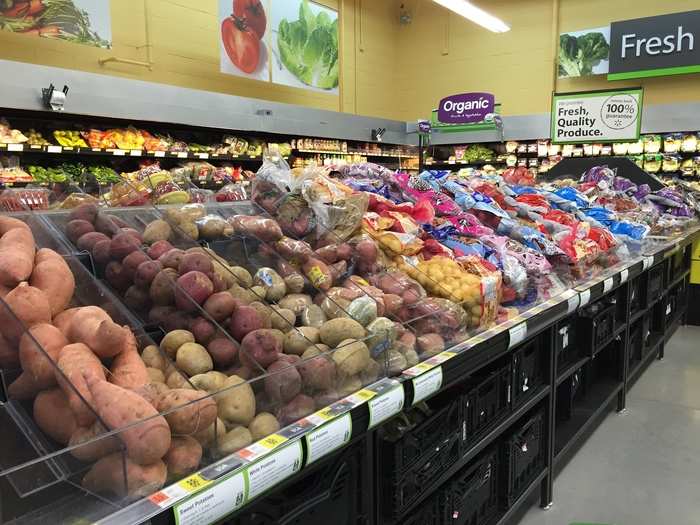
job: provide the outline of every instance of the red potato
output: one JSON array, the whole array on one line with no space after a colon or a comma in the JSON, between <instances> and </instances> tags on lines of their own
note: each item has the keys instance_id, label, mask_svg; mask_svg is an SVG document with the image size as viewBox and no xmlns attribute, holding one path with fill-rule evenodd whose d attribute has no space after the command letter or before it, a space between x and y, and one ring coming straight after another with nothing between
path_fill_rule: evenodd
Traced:
<instances>
[{"instance_id":1,"label":"red potato","mask_svg":"<svg viewBox=\"0 0 700 525\"><path fill-rule=\"evenodd\" d=\"M6 295L4 300L7 306L0 304L0 325L2 329L2 333L9 343L16 345L25 329L40 323L51 323L51 310L50 303L44 292L23 282Z\"/></svg>"},{"instance_id":2,"label":"red potato","mask_svg":"<svg viewBox=\"0 0 700 525\"><path fill-rule=\"evenodd\" d=\"M152 262L148 256L142 251L138 250L133 252L128 255L123 259L122 264L127 275L133 280L135 274L137 269L140 264L148 261Z\"/></svg>"},{"instance_id":3,"label":"red potato","mask_svg":"<svg viewBox=\"0 0 700 525\"><path fill-rule=\"evenodd\" d=\"M134 499L146 497L160 489L166 483L167 471L165 463L159 460L147 465L141 465L124 458L121 453L114 453L102 458L92 466L82 480L82 486L93 492L110 494L120 498L128 497ZM126 487L125 484L125 473L126 475Z\"/></svg>"},{"instance_id":4,"label":"red potato","mask_svg":"<svg viewBox=\"0 0 700 525\"><path fill-rule=\"evenodd\" d=\"M148 291L135 285L131 285L125 292L123 300L125 305L132 311L142 311L148 309L151 305L151 303Z\"/></svg>"},{"instance_id":5,"label":"red potato","mask_svg":"<svg viewBox=\"0 0 700 525\"><path fill-rule=\"evenodd\" d=\"M175 281L178 277L176 270L169 268L163 268L154 278L149 288L149 294L152 301L155 305L162 306L172 305L175 301Z\"/></svg>"},{"instance_id":6,"label":"red potato","mask_svg":"<svg viewBox=\"0 0 700 525\"><path fill-rule=\"evenodd\" d=\"M110 285L118 291L123 292L132 284L131 278L125 270L123 264L117 261L110 261L105 268L105 278Z\"/></svg>"},{"instance_id":7,"label":"red potato","mask_svg":"<svg viewBox=\"0 0 700 525\"><path fill-rule=\"evenodd\" d=\"M197 271L206 274L210 274L213 270L213 266L211 258L207 254L199 252L191 252L184 255L181 260L178 268L178 272L183 275L191 271Z\"/></svg>"},{"instance_id":8,"label":"red potato","mask_svg":"<svg viewBox=\"0 0 700 525\"><path fill-rule=\"evenodd\" d=\"M100 240L95 243L94 244L91 250L91 254L94 262L98 265L102 266L107 264L110 260L110 252L111 240L107 239L103 239L105 240Z\"/></svg>"},{"instance_id":9,"label":"red potato","mask_svg":"<svg viewBox=\"0 0 700 525\"><path fill-rule=\"evenodd\" d=\"M21 337L19 347L19 358L24 374L30 375L32 380L41 390L56 385L55 368L55 363L61 350L68 344L68 340L59 329L49 323L41 323L33 326Z\"/></svg>"},{"instance_id":10,"label":"red potato","mask_svg":"<svg viewBox=\"0 0 700 525\"><path fill-rule=\"evenodd\" d=\"M91 426L77 426L70 437L68 445L72 447L71 455L77 459L84 462L92 462L123 449L124 445L115 435L98 438L107 432L106 428L97 420Z\"/></svg>"},{"instance_id":11,"label":"red potato","mask_svg":"<svg viewBox=\"0 0 700 525\"><path fill-rule=\"evenodd\" d=\"M84 203L74 208L69 212L68 217L68 221L77 220L85 220L91 223L94 223L97 217L98 213L98 209L96 205L92 203Z\"/></svg>"},{"instance_id":12,"label":"red potato","mask_svg":"<svg viewBox=\"0 0 700 525\"><path fill-rule=\"evenodd\" d=\"M67 397L60 388L53 388L39 393L35 399L33 405L33 417L38 426L42 431L61 445L68 445L73 434L78 427L73 413L69 406Z\"/></svg>"},{"instance_id":13,"label":"red potato","mask_svg":"<svg viewBox=\"0 0 700 525\"><path fill-rule=\"evenodd\" d=\"M110 215L99 213L94 222L95 229L99 232L104 234L111 238L118 233L120 227L113 218L115 217Z\"/></svg>"},{"instance_id":14,"label":"red potato","mask_svg":"<svg viewBox=\"0 0 700 525\"><path fill-rule=\"evenodd\" d=\"M378 257L378 249L376 244L374 241L367 239L359 241L355 248L355 252L362 263L367 264L372 264L376 262Z\"/></svg>"},{"instance_id":15,"label":"red potato","mask_svg":"<svg viewBox=\"0 0 700 525\"><path fill-rule=\"evenodd\" d=\"M228 338L220 337L211 340L207 345L207 350L212 358L216 369L225 369L233 364L239 351L239 345Z\"/></svg>"},{"instance_id":16,"label":"red potato","mask_svg":"<svg viewBox=\"0 0 700 525\"><path fill-rule=\"evenodd\" d=\"M315 390L329 390L335 387L336 383L336 366L334 361L327 355L319 355L310 359L304 358L299 366L299 370L304 385Z\"/></svg>"},{"instance_id":17,"label":"red potato","mask_svg":"<svg viewBox=\"0 0 700 525\"><path fill-rule=\"evenodd\" d=\"M295 366L283 360L278 360L267 367L267 373L264 380L265 390L271 401L278 403L285 403L292 400L295 396L301 392L302 381L299 372Z\"/></svg>"},{"instance_id":18,"label":"red potato","mask_svg":"<svg viewBox=\"0 0 700 525\"><path fill-rule=\"evenodd\" d=\"M152 323L160 326L164 325L164 324L169 317L175 314L176 310L173 306L154 306L149 312L148 317L148 321Z\"/></svg>"},{"instance_id":19,"label":"red potato","mask_svg":"<svg viewBox=\"0 0 700 525\"><path fill-rule=\"evenodd\" d=\"M127 232L122 231L113 237L110 246L110 257L116 261L123 261L131 252L139 251L141 243L134 236Z\"/></svg>"},{"instance_id":20,"label":"red potato","mask_svg":"<svg viewBox=\"0 0 700 525\"><path fill-rule=\"evenodd\" d=\"M312 413L315 409L315 403L313 398L303 394L299 394L285 405L278 410L276 416L282 426L285 426L294 422Z\"/></svg>"},{"instance_id":21,"label":"red potato","mask_svg":"<svg viewBox=\"0 0 700 525\"><path fill-rule=\"evenodd\" d=\"M65 233L69 240L75 244L82 235L95 231L93 224L85 220L80 219L76 219L67 223Z\"/></svg>"},{"instance_id":22,"label":"red potato","mask_svg":"<svg viewBox=\"0 0 700 525\"><path fill-rule=\"evenodd\" d=\"M434 355L444 350L445 346L445 343L442 337L436 333L428 333L416 338L416 342L418 350L421 354Z\"/></svg>"},{"instance_id":23,"label":"red potato","mask_svg":"<svg viewBox=\"0 0 700 525\"><path fill-rule=\"evenodd\" d=\"M170 428L165 418L159 415L157 410L149 403L136 393L125 389L93 376L87 376L86 381L96 411L101 419L110 430L122 429L118 437L124 442L130 459L140 465L147 465L155 462L162 458L170 447L171 435Z\"/></svg>"},{"instance_id":24,"label":"red potato","mask_svg":"<svg viewBox=\"0 0 700 525\"><path fill-rule=\"evenodd\" d=\"M213 294L213 283L204 273L196 271L191 271L177 278L177 286L175 290L175 301L177 308L183 311L190 312L197 311L197 305L201 305Z\"/></svg>"},{"instance_id":25,"label":"red potato","mask_svg":"<svg viewBox=\"0 0 700 525\"><path fill-rule=\"evenodd\" d=\"M154 243L148 248L147 253L150 258L154 260L157 260L163 255L174 248L170 242L166 240L159 240Z\"/></svg>"},{"instance_id":26,"label":"red potato","mask_svg":"<svg viewBox=\"0 0 700 525\"><path fill-rule=\"evenodd\" d=\"M215 337L217 330L215 326L210 322L202 317L195 317L190 324L190 330L194 336L196 342L202 345L206 345Z\"/></svg>"},{"instance_id":27,"label":"red potato","mask_svg":"<svg viewBox=\"0 0 700 525\"><path fill-rule=\"evenodd\" d=\"M276 330L268 329L258 329L249 333L242 339L239 354L241 364L253 370L257 369L257 364L265 368L277 360L282 351L282 341L275 335Z\"/></svg>"},{"instance_id":28,"label":"red potato","mask_svg":"<svg viewBox=\"0 0 700 525\"><path fill-rule=\"evenodd\" d=\"M110 238L104 234L99 232L88 232L81 236L77 241L76 245L80 250L85 251L92 252L94 247L98 242L103 241L107 241L111 243Z\"/></svg>"},{"instance_id":29,"label":"red potato","mask_svg":"<svg viewBox=\"0 0 700 525\"><path fill-rule=\"evenodd\" d=\"M34 238L32 234L28 229L18 228L13 228L3 235L0 239L0 284L10 287L15 286L19 283L28 279L32 272L34 264L35 248Z\"/></svg>"},{"instance_id":30,"label":"red potato","mask_svg":"<svg viewBox=\"0 0 700 525\"><path fill-rule=\"evenodd\" d=\"M230 326L230 334L238 341L242 341L246 335L256 330L263 328L264 322L259 312L252 306L244 305L235 309L231 317Z\"/></svg>"},{"instance_id":31,"label":"red potato","mask_svg":"<svg viewBox=\"0 0 700 525\"><path fill-rule=\"evenodd\" d=\"M150 379L144 363L139 354L136 340L130 329L126 328L128 334L125 347L114 359L110 368L111 372L109 379L110 382L124 388L131 389L137 389L149 383Z\"/></svg>"},{"instance_id":32,"label":"red potato","mask_svg":"<svg viewBox=\"0 0 700 525\"><path fill-rule=\"evenodd\" d=\"M152 261L146 261L139 264L134 275L134 284L142 288L147 289L149 288L156 275L162 270L162 266L160 262L151 260Z\"/></svg>"},{"instance_id":33,"label":"red potato","mask_svg":"<svg viewBox=\"0 0 700 525\"><path fill-rule=\"evenodd\" d=\"M223 276L214 271L207 274L213 284L214 289L214 293L224 292L229 289L230 285L226 281Z\"/></svg>"},{"instance_id":34,"label":"red potato","mask_svg":"<svg viewBox=\"0 0 700 525\"><path fill-rule=\"evenodd\" d=\"M82 426L90 426L95 420L95 413L92 409L92 397L87 385L87 378L105 379L102 363L92 352L89 347L81 343L66 345L59 353L55 374L57 382L67 397L69 405L75 415L77 423Z\"/></svg>"},{"instance_id":35,"label":"red potato","mask_svg":"<svg viewBox=\"0 0 700 525\"><path fill-rule=\"evenodd\" d=\"M211 295L205 302L203 308L215 321L222 321L232 315L236 307L236 303L230 293L226 292L219 292Z\"/></svg>"},{"instance_id":36,"label":"red potato","mask_svg":"<svg viewBox=\"0 0 700 525\"><path fill-rule=\"evenodd\" d=\"M190 316L183 312L175 311L175 313L167 318L162 326L167 332L179 329L183 329L187 330L190 325L192 320Z\"/></svg>"},{"instance_id":37,"label":"red potato","mask_svg":"<svg viewBox=\"0 0 700 525\"><path fill-rule=\"evenodd\" d=\"M173 248L159 257L158 261L159 260L165 268L171 268L175 270L178 270L181 261L185 254L184 250Z\"/></svg>"},{"instance_id":38,"label":"red potato","mask_svg":"<svg viewBox=\"0 0 700 525\"><path fill-rule=\"evenodd\" d=\"M119 228L118 234L125 234L131 236L139 245L143 244L143 238L140 232L128 226L124 226Z\"/></svg>"},{"instance_id":39,"label":"red potato","mask_svg":"<svg viewBox=\"0 0 700 525\"><path fill-rule=\"evenodd\" d=\"M168 423L173 434L182 435L192 435L209 427L217 418L217 403L205 392L181 388L177 388L164 393L160 397L158 401L158 411L163 414Z\"/></svg>"},{"instance_id":40,"label":"red potato","mask_svg":"<svg viewBox=\"0 0 700 525\"><path fill-rule=\"evenodd\" d=\"M174 481L179 480L196 470L200 464L203 452L202 446L196 439L190 436L181 436L172 438L170 448L163 459L167 467L168 474L168 478Z\"/></svg>"},{"instance_id":41,"label":"red potato","mask_svg":"<svg viewBox=\"0 0 700 525\"><path fill-rule=\"evenodd\" d=\"M51 310L52 317L63 311L69 304L73 296L75 289L75 281L73 273L63 258L51 250L41 249L37 253L37 263L32 273L29 281L30 285L44 292L49 302ZM49 257L47 260L42 257ZM54 255L48 255L48 252Z\"/></svg>"}]
</instances>

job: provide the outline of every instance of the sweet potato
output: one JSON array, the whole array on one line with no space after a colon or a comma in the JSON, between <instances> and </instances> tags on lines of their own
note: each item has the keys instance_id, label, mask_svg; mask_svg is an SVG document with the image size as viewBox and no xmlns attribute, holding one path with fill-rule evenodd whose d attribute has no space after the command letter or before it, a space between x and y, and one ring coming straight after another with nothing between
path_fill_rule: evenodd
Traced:
<instances>
[{"instance_id":1,"label":"sweet potato","mask_svg":"<svg viewBox=\"0 0 700 525\"><path fill-rule=\"evenodd\" d=\"M144 362L139 355L136 340L130 329L126 328L127 332L126 344L124 348L114 359L111 366L111 375L108 377L110 382L124 388L135 389L147 384L151 381Z\"/></svg>"},{"instance_id":2,"label":"sweet potato","mask_svg":"<svg viewBox=\"0 0 700 525\"><path fill-rule=\"evenodd\" d=\"M329 290L333 284L333 275L328 265L319 259L315 258L309 258L302 266L302 270L304 274L317 289L324 291Z\"/></svg>"},{"instance_id":3,"label":"sweet potato","mask_svg":"<svg viewBox=\"0 0 700 525\"><path fill-rule=\"evenodd\" d=\"M62 348L58 356L56 375L56 380L68 399L69 404L75 415L77 423L82 426L87 426L93 423L95 419L95 413L92 408L92 396L87 384L87 378L105 379L102 365L98 358L92 352L89 347L81 343L67 345Z\"/></svg>"},{"instance_id":4,"label":"sweet potato","mask_svg":"<svg viewBox=\"0 0 700 525\"><path fill-rule=\"evenodd\" d=\"M130 332L127 327L122 327L113 322L105 312L103 316L94 309L83 307L74 314L68 330L68 339L74 343L82 343L86 345L101 359L111 358L119 354L126 346Z\"/></svg>"},{"instance_id":5,"label":"sweet potato","mask_svg":"<svg viewBox=\"0 0 700 525\"><path fill-rule=\"evenodd\" d=\"M99 421L95 421L92 425L84 427L77 426L70 438L68 445L75 448L71 449L71 454L78 460L86 462L93 462L103 457L123 449L124 445L115 435L100 437L108 431Z\"/></svg>"},{"instance_id":6,"label":"sweet potato","mask_svg":"<svg viewBox=\"0 0 700 525\"><path fill-rule=\"evenodd\" d=\"M139 395L155 408L157 409L158 403L161 395L170 390L170 388L163 382L152 382L132 390ZM158 369L149 369L153 371Z\"/></svg>"},{"instance_id":7,"label":"sweet potato","mask_svg":"<svg viewBox=\"0 0 700 525\"><path fill-rule=\"evenodd\" d=\"M416 342L419 353L424 356L431 356L441 352L445 349L445 343L442 337L436 333L428 333L420 336L416 339Z\"/></svg>"},{"instance_id":8,"label":"sweet potato","mask_svg":"<svg viewBox=\"0 0 700 525\"><path fill-rule=\"evenodd\" d=\"M55 363L62 348L69 342L59 329L48 323L42 323L33 326L20 338L19 357L24 374L30 375L34 383L43 389L56 385L55 368Z\"/></svg>"},{"instance_id":9,"label":"sweet potato","mask_svg":"<svg viewBox=\"0 0 700 525\"><path fill-rule=\"evenodd\" d=\"M194 434L208 428L217 418L217 403L205 392L187 389L174 389L162 394L158 401L158 411L164 414L173 434L186 435Z\"/></svg>"},{"instance_id":10,"label":"sweet potato","mask_svg":"<svg viewBox=\"0 0 700 525\"><path fill-rule=\"evenodd\" d=\"M4 300L11 312L3 305L0 305L0 324L4 336L10 344L17 344L25 328L41 323L49 323L51 319L51 309L49 301L44 292L23 282L8 293Z\"/></svg>"},{"instance_id":11,"label":"sweet potato","mask_svg":"<svg viewBox=\"0 0 700 525\"><path fill-rule=\"evenodd\" d=\"M227 219L233 227L236 234L251 237L255 237L265 242L273 242L281 239L283 235L279 225L275 220L257 216L236 215Z\"/></svg>"},{"instance_id":12,"label":"sweet potato","mask_svg":"<svg viewBox=\"0 0 700 525\"><path fill-rule=\"evenodd\" d=\"M65 310L54 317L52 322L67 338L69 327L73 317L82 307L75 307ZM100 310L106 314L103 310L99 309Z\"/></svg>"},{"instance_id":13,"label":"sweet potato","mask_svg":"<svg viewBox=\"0 0 700 525\"><path fill-rule=\"evenodd\" d=\"M55 316L66 308L72 299L75 289L75 280L72 272L62 257L48 249L41 249L37 254L37 263L33 271L29 282L31 286L35 287L41 290L45 293L51 308L52 316ZM56 255L48 259L39 261L40 254L45 250Z\"/></svg>"},{"instance_id":14,"label":"sweet potato","mask_svg":"<svg viewBox=\"0 0 700 525\"><path fill-rule=\"evenodd\" d=\"M183 478L197 469L201 461L203 450L199 442L194 438L190 436L181 436L172 438L170 448L163 459L167 467L168 475L168 479L175 481Z\"/></svg>"},{"instance_id":15,"label":"sweet potato","mask_svg":"<svg viewBox=\"0 0 700 525\"><path fill-rule=\"evenodd\" d=\"M1 333L0 336L0 368L5 369L14 369L19 367L19 356L17 347L9 343Z\"/></svg>"},{"instance_id":16,"label":"sweet potato","mask_svg":"<svg viewBox=\"0 0 700 525\"><path fill-rule=\"evenodd\" d=\"M0 239L0 284L8 286L15 286L22 281L24 281L31 275L34 263L35 249L35 244L33 235L28 229L20 228L13 228L3 235Z\"/></svg>"},{"instance_id":17,"label":"sweet potato","mask_svg":"<svg viewBox=\"0 0 700 525\"><path fill-rule=\"evenodd\" d=\"M82 481L82 486L94 492L110 494L120 498L128 497L133 499L146 497L161 488L166 481L167 471L165 463L159 460L147 465L141 465L124 458L121 453L114 453L97 461L84 477ZM126 473L126 487L124 479L124 473Z\"/></svg>"},{"instance_id":18,"label":"sweet potato","mask_svg":"<svg viewBox=\"0 0 700 525\"><path fill-rule=\"evenodd\" d=\"M33 405L33 417L38 426L42 431L61 445L68 445L71 437L77 428L77 423L73 413L69 406L67 397L60 388L54 388L49 390L45 390L39 393L35 399Z\"/></svg>"},{"instance_id":19,"label":"sweet potato","mask_svg":"<svg viewBox=\"0 0 700 525\"><path fill-rule=\"evenodd\" d=\"M265 368L278 359L278 355L282 352L282 343L275 335L275 331L271 329L259 329L251 332L246 335L241 342L239 357L242 365L246 366L253 370L257 369L259 365Z\"/></svg>"},{"instance_id":20,"label":"sweet potato","mask_svg":"<svg viewBox=\"0 0 700 525\"><path fill-rule=\"evenodd\" d=\"M305 263L308 259L314 256L314 253L310 245L306 242L301 240L296 240L285 236L275 243L274 248L285 261L301 264Z\"/></svg>"},{"instance_id":21,"label":"sweet potato","mask_svg":"<svg viewBox=\"0 0 700 525\"><path fill-rule=\"evenodd\" d=\"M170 447L171 431L166 419L158 414L157 410L138 394L107 382L94 376L88 376L86 380L96 411L101 419L110 430L123 429L118 435L125 445L130 459L140 465L148 465L162 458Z\"/></svg>"},{"instance_id":22,"label":"sweet potato","mask_svg":"<svg viewBox=\"0 0 700 525\"><path fill-rule=\"evenodd\" d=\"M30 231L29 226L24 222L18 219L12 217L4 216L0 216L0 236L1 236L13 229L17 228L21 228Z\"/></svg>"}]
</instances>

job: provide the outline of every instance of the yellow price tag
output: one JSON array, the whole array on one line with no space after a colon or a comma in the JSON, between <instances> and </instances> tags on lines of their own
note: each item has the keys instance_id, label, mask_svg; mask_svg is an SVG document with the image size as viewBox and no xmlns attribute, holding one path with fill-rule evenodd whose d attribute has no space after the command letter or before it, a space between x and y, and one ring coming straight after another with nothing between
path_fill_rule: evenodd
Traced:
<instances>
[{"instance_id":1,"label":"yellow price tag","mask_svg":"<svg viewBox=\"0 0 700 525\"><path fill-rule=\"evenodd\" d=\"M414 368L420 370L421 372L425 372L431 369L435 366L428 363L423 362L418 364L414 366Z\"/></svg>"},{"instance_id":2,"label":"yellow price tag","mask_svg":"<svg viewBox=\"0 0 700 525\"><path fill-rule=\"evenodd\" d=\"M258 442L262 446L271 450L277 447L289 439L278 434L271 434L262 440Z\"/></svg>"},{"instance_id":3,"label":"yellow price tag","mask_svg":"<svg viewBox=\"0 0 700 525\"><path fill-rule=\"evenodd\" d=\"M376 393L372 391L365 389L363 389L355 393L355 395L364 400L368 400L376 396Z\"/></svg>"},{"instance_id":4,"label":"yellow price tag","mask_svg":"<svg viewBox=\"0 0 700 525\"><path fill-rule=\"evenodd\" d=\"M316 412L315 415L325 420L329 420L334 418L335 416L332 411L331 407L325 407L325 408Z\"/></svg>"},{"instance_id":5,"label":"yellow price tag","mask_svg":"<svg viewBox=\"0 0 700 525\"><path fill-rule=\"evenodd\" d=\"M178 482L178 485L183 488L187 491L191 493L198 491L206 486L212 482L205 479L199 474L195 474Z\"/></svg>"}]
</instances>

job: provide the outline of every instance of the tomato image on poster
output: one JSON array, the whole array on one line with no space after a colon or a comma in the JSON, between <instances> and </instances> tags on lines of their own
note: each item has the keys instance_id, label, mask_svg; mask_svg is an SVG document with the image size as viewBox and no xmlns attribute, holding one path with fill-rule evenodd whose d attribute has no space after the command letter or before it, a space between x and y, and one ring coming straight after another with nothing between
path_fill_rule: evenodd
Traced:
<instances>
[{"instance_id":1,"label":"tomato image on poster","mask_svg":"<svg viewBox=\"0 0 700 525\"><path fill-rule=\"evenodd\" d=\"M268 0L219 0L220 38L220 69L222 73L266 81L270 81L269 64L269 39L270 31L268 17L269 9Z\"/></svg>"}]
</instances>

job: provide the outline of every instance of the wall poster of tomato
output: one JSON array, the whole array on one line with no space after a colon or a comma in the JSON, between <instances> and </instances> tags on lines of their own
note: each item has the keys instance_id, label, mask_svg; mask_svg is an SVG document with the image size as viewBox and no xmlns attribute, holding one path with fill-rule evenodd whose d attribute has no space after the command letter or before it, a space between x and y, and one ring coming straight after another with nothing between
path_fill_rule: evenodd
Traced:
<instances>
[{"instance_id":1,"label":"wall poster of tomato","mask_svg":"<svg viewBox=\"0 0 700 525\"><path fill-rule=\"evenodd\" d=\"M318 4L309 0L270 0L270 35L272 82L280 84L334 94L338 94L339 76L338 11Z\"/></svg>"},{"instance_id":2,"label":"wall poster of tomato","mask_svg":"<svg viewBox=\"0 0 700 525\"><path fill-rule=\"evenodd\" d=\"M111 48L111 29L110 0L0 0L0 29L33 36L62 40L85 45L106 48Z\"/></svg>"},{"instance_id":3,"label":"wall poster of tomato","mask_svg":"<svg viewBox=\"0 0 700 525\"><path fill-rule=\"evenodd\" d=\"M268 25L268 17L269 9L268 0L219 0L220 36L220 71L224 73L264 81L270 81L269 61L270 53L270 29Z\"/></svg>"}]
</instances>

